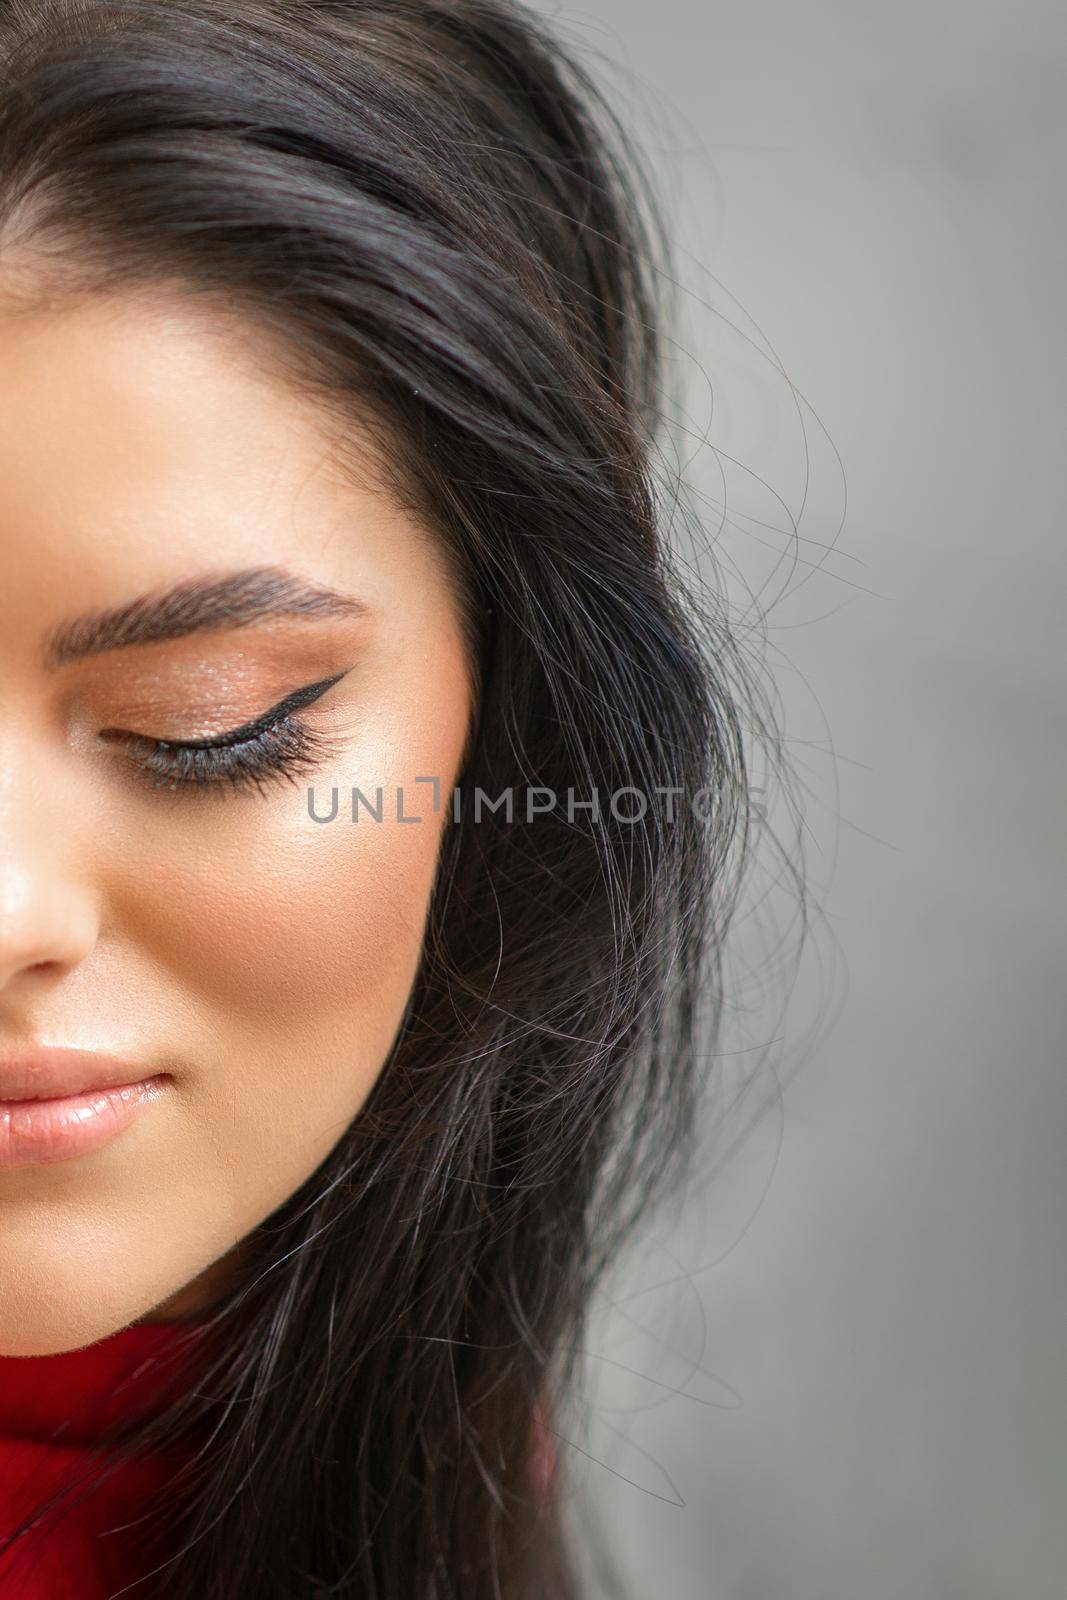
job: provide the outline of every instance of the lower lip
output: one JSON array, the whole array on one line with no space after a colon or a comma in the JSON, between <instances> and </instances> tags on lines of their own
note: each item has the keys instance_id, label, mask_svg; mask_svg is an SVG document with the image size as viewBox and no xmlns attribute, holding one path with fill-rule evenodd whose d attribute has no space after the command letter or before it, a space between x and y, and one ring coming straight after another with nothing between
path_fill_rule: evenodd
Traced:
<instances>
[{"instance_id":1,"label":"lower lip","mask_svg":"<svg viewBox=\"0 0 1067 1600\"><path fill-rule=\"evenodd\" d=\"M69 1096L36 1100L0 1100L0 1168L47 1164L77 1157L97 1149L114 1139L164 1093L164 1076L156 1076L142 1081L82 1092Z\"/></svg>"}]
</instances>

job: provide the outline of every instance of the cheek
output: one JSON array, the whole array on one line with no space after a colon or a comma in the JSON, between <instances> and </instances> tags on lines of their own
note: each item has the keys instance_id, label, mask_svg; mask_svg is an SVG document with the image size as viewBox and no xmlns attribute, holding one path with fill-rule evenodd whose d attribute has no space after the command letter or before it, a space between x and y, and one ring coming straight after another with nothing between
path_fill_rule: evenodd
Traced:
<instances>
[{"instance_id":1,"label":"cheek","mask_svg":"<svg viewBox=\"0 0 1067 1600\"><path fill-rule=\"evenodd\" d=\"M168 989L178 988L201 1032L225 1045L229 1062L291 1060L298 1042L347 1046L363 1062L379 1063L395 1036L418 964L443 828L450 826L450 796L466 728L468 700L458 693L436 700L436 718L417 693L421 675L399 682L396 702L355 714L334 756L292 784L273 786L262 795L227 796L218 803L198 797L170 802L166 817L149 817L142 856L154 864L148 879L131 869L121 893L130 940L164 973ZM381 821L362 805L353 821L352 788L380 803ZM436 812L432 787L415 780L430 773L440 778Z\"/></svg>"},{"instance_id":2,"label":"cheek","mask_svg":"<svg viewBox=\"0 0 1067 1600\"><path fill-rule=\"evenodd\" d=\"M307 814L306 790L286 794L287 815L270 828L270 849L261 852L232 838L204 863L210 871L177 867L152 940L156 955L221 1028L232 1037L289 1038L358 1023L361 1037L378 1033L402 1009L418 959L440 836L440 819L430 815L418 826L399 824L387 809L380 824L363 815L354 826L340 784L338 814L331 823L315 824ZM319 813L329 801L329 787L315 786Z\"/></svg>"},{"instance_id":3,"label":"cheek","mask_svg":"<svg viewBox=\"0 0 1067 1600\"><path fill-rule=\"evenodd\" d=\"M146 876L130 870L117 897L127 934L154 971L153 989L166 997L178 1085L194 1141L184 1149L198 1169L197 1189L206 1174L236 1233L287 1195L323 1160L366 1099L396 1036L419 962L443 828L451 826L449 798L465 724L459 717L430 738L393 738L371 718L343 754L294 785L275 787L262 797L227 797L221 803L177 800L142 843L154 869ZM352 822L352 785L372 798L382 784L382 821L362 809ZM441 776L440 808L434 813L432 790L414 779L428 772ZM317 823L308 812L309 785L317 817L329 814L333 787L339 792L336 818ZM396 788L403 791L403 814L421 821L397 821Z\"/></svg>"},{"instance_id":4,"label":"cheek","mask_svg":"<svg viewBox=\"0 0 1067 1600\"><path fill-rule=\"evenodd\" d=\"M229 1195L235 1234L245 1230L251 1214L278 1203L325 1158L369 1095L398 1030L419 961L440 833L437 817L415 827L391 822L350 824L341 810L335 823L296 829L265 865L214 880L215 912L206 931L199 925L197 892L171 898L167 934L173 974L193 1003L202 1049L190 1038L189 1104L199 1131L200 1158L216 1175L216 1193Z\"/></svg>"}]
</instances>

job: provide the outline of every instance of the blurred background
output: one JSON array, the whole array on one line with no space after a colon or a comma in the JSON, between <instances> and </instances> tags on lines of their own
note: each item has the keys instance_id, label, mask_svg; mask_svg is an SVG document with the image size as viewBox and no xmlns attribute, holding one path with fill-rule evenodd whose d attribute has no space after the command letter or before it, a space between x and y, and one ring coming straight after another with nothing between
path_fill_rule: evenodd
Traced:
<instances>
[{"instance_id":1,"label":"blurred background","mask_svg":"<svg viewBox=\"0 0 1067 1600\"><path fill-rule=\"evenodd\" d=\"M588 1397L562 1448L587 1549L590 1595L688 1600L1062 1600L1067 1591L1067 1250L1064 875L1067 543L1062 532L1067 228L1067 12L1036 0L794 4L784 0L590 0L538 7L600 77L657 171L685 291L671 359L686 382L681 434L717 566L744 638L775 682L803 825L798 831L814 918L792 982L766 930L794 940L788 884L768 851L740 926L707 1154L677 1215L662 1220L605 1294L587 1354ZM618 1591L599 1557L596 1527L625 1587ZM794 811L771 812L788 851Z\"/></svg>"}]
</instances>

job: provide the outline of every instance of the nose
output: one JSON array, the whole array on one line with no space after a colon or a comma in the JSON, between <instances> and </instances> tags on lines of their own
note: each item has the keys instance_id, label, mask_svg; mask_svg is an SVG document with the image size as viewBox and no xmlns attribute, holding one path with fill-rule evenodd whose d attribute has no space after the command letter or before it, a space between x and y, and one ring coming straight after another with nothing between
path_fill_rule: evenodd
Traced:
<instances>
[{"instance_id":1,"label":"nose","mask_svg":"<svg viewBox=\"0 0 1067 1600\"><path fill-rule=\"evenodd\" d=\"M37 786L29 792L14 779L18 769L10 768L0 796L0 996L8 994L19 979L28 975L58 975L78 964L93 949L99 928L92 886L79 877L73 860L76 830L63 827L57 806L47 806Z\"/></svg>"}]
</instances>

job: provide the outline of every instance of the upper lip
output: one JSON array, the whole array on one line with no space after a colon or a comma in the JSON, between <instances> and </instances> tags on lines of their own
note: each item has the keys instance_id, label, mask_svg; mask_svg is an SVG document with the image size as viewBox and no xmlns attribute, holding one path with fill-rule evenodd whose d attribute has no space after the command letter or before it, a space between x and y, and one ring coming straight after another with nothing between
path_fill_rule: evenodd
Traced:
<instances>
[{"instance_id":1,"label":"upper lip","mask_svg":"<svg viewBox=\"0 0 1067 1600\"><path fill-rule=\"evenodd\" d=\"M0 1047L0 1101L37 1100L75 1095L81 1093L140 1082L152 1074L114 1055L83 1049L59 1047Z\"/></svg>"}]
</instances>

